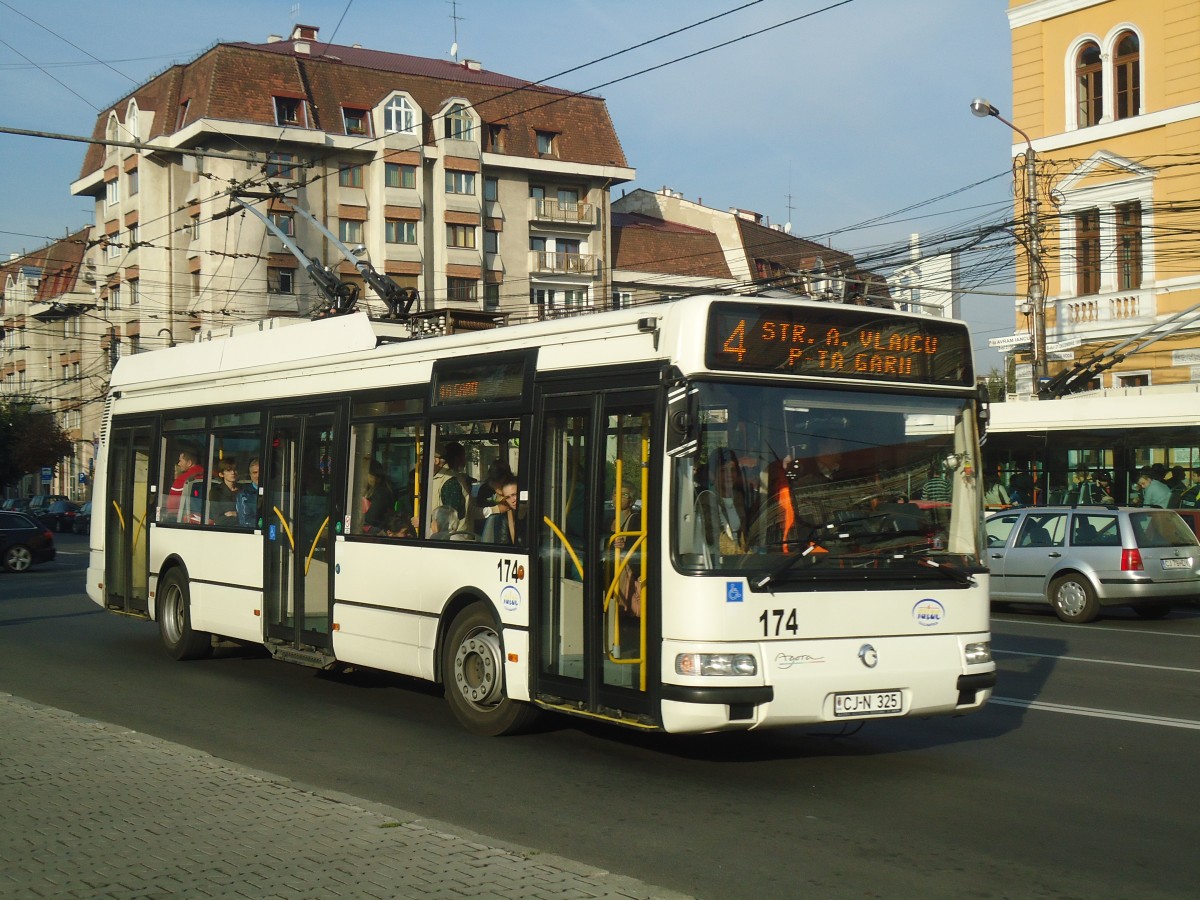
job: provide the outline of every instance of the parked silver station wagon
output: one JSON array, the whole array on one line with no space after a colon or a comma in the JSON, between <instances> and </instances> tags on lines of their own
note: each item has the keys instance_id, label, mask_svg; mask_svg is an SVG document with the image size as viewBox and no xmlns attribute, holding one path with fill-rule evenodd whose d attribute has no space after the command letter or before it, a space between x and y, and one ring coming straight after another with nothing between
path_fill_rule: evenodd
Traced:
<instances>
[{"instance_id":1,"label":"parked silver station wagon","mask_svg":"<svg viewBox=\"0 0 1200 900\"><path fill-rule=\"evenodd\" d=\"M1200 541L1174 510L1104 506L1016 508L992 515L986 521L991 601L996 602L1049 602L1060 619L1076 624L1093 620L1103 606L1128 605L1144 618L1156 618L1167 614L1173 605L1194 601L1200 593Z\"/></svg>"}]
</instances>

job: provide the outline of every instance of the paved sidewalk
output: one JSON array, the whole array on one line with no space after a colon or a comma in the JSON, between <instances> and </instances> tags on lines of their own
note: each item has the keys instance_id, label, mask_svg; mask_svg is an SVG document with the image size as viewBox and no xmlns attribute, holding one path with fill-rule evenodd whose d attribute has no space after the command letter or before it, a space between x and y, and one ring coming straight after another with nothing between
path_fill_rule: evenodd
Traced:
<instances>
[{"instance_id":1,"label":"paved sidewalk","mask_svg":"<svg viewBox=\"0 0 1200 900\"><path fill-rule=\"evenodd\" d=\"M199 751L0 693L0 896L7 898L58 897L295 897L462 898L684 898L677 894L569 860L491 841L450 825L344 795L301 788L282 778L223 761Z\"/></svg>"}]
</instances>

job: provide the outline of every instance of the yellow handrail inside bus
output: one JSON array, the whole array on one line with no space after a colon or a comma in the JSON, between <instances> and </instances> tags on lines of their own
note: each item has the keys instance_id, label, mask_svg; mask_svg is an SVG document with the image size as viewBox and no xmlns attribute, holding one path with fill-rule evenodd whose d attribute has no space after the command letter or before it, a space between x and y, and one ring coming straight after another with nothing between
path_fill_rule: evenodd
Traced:
<instances>
[{"instance_id":1,"label":"yellow handrail inside bus","mask_svg":"<svg viewBox=\"0 0 1200 900\"><path fill-rule=\"evenodd\" d=\"M140 533L148 517L148 510L143 516L135 520L137 527L133 536L132 545L136 547L137 544L140 537Z\"/></svg>"},{"instance_id":2,"label":"yellow handrail inside bus","mask_svg":"<svg viewBox=\"0 0 1200 900\"><path fill-rule=\"evenodd\" d=\"M556 534L563 544L575 566L581 580L584 578L583 568L578 556L571 544L563 532L548 516L544 516L543 519L546 525Z\"/></svg>"},{"instance_id":3,"label":"yellow handrail inside bus","mask_svg":"<svg viewBox=\"0 0 1200 900\"><path fill-rule=\"evenodd\" d=\"M305 561L305 574L307 576L312 559L321 537L330 520L328 515L322 523L313 541Z\"/></svg>"},{"instance_id":4,"label":"yellow handrail inside bus","mask_svg":"<svg viewBox=\"0 0 1200 900\"><path fill-rule=\"evenodd\" d=\"M289 547L294 553L295 547L295 542L291 530L288 525L285 517L282 511L277 506L272 508L279 519L280 523L284 530L289 542Z\"/></svg>"},{"instance_id":5,"label":"yellow handrail inside bus","mask_svg":"<svg viewBox=\"0 0 1200 900\"><path fill-rule=\"evenodd\" d=\"M116 500L111 501L120 523L121 530L124 531L125 525L124 517L119 504Z\"/></svg>"}]
</instances>

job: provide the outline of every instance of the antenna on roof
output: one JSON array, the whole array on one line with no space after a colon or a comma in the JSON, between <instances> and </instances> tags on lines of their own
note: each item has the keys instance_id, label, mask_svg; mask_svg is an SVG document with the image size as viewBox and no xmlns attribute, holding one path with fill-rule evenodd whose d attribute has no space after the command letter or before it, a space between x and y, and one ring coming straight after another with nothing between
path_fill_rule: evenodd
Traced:
<instances>
[{"instance_id":1,"label":"antenna on roof","mask_svg":"<svg viewBox=\"0 0 1200 900\"><path fill-rule=\"evenodd\" d=\"M293 3L290 10L293 22L298 22L299 18L300 8L300 3Z\"/></svg>"},{"instance_id":2,"label":"antenna on roof","mask_svg":"<svg viewBox=\"0 0 1200 900\"><path fill-rule=\"evenodd\" d=\"M458 51L457 24L459 20L464 18L457 15L457 0L444 0L451 5L452 9L450 18L454 21L454 40L450 50L450 54L457 63L458 60Z\"/></svg>"}]
</instances>

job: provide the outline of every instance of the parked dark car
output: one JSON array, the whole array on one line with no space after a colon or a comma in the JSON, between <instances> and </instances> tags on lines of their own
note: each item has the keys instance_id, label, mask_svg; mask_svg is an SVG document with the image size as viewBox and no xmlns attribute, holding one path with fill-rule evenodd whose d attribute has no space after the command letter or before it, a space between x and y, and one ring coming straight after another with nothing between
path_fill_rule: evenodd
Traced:
<instances>
[{"instance_id":1,"label":"parked dark car","mask_svg":"<svg viewBox=\"0 0 1200 900\"><path fill-rule=\"evenodd\" d=\"M29 498L28 507L29 512L40 514L56 501L65 501L70 499L64 495L50 494L36 494Z\"/></svg>"},{"instance_id":2,"label":"parked dark car","mask_svg":"<svg viewBox=\"0 0 1200 900\"><path fill-rule=\"evenodd\" d=\"M74 518L72 529L75 534L84 535L89 534L90 528L92 503L89 501L82 504L77 511Z\"/></svg>"},{"instance_id":3,"label":"parked dark car","mask_svg":"<svg viewBox=\"0 0 1200 900\"><path fill-rule=\"evenodd\" d=\"M36 513L39 520L46 528L58 533L71 532L74 520L81 505L68 500L58 500Z\"/></svg>"},{"instance_id":4,"label":"parked dark car","mask_svg":"<svg viewBox=\"0 0 1200 900\"><path fill-rule=\"evenodd\" d=\"M17 573L26 571L33 564L51 561L56 556L53 534L28 514L22 512L0 511L0 563L6 571Z\"/></svg>"}]
</instances>

